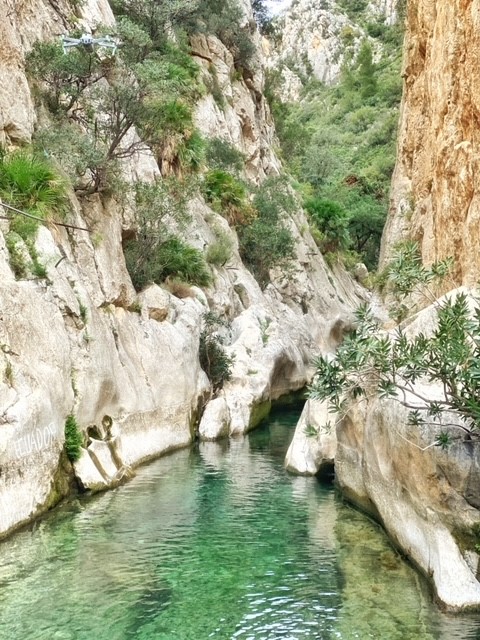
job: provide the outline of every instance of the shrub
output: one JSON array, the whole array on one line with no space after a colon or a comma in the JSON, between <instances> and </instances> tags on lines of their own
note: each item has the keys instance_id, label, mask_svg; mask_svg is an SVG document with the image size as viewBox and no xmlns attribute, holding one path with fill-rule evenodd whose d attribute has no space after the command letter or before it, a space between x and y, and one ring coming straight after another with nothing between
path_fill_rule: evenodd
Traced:
<instances>
[{"instance_id":1,"label":"shrub","mask_svg":"<svg viewBox=\"0 0 480 640\"><path fill-rule=\"evenodd\" d=\"M245 159L242 153L235 148L232 144L220 138L211 138L208 143L206 154L206 158L209 166L214 169L218 169L238 175L244 168Z\"/></svg>"},{"instance_id":2,"label":"shrub","mask_svg":"<svg viewBox=\"0 0 480 640\"><path fill-rule=\"evenodd\" d=\"M71 413L67 418L65 424L65 449L68 459L72 462L77 461L81 455L81 450L84 440L83 435L78 426L78 424L74 416Z\"/></svg>"},{"instance_id":3,"label":"shrub","mask_svg":"<svg viewBox=\"0 0 480 640\"><path fill-rule=\"evenodd\" d=\"M237 68L248 68L255 51L255 47L247 27L239 27L244 18L242 6L234 0L202 0L197 11L197 21L192 31L201 29L206 32L217 36L231 52L234 58L234 63Z\"/></svg>"},{"instance_id":4,"label":"shrub","mask_svg":"<svg viewBox=\"0 0 480 640\"><path fill-rule=\"evenodd\" d=\"M65 192L65 186L63 181L47 160L27 151L22 150L0 157L0 197L9 204L43 218L52 213L59 215L64 214L66 201ZM23 218L23 224L34 228L34 221Z\"/></svg>"},{"instance_id":5,"label":"shrub","mask_svg":"<svg viewBox=\"0 0 480 640\"><path fill-rule=\"evenodd\" d=\"M206 200L213 208L224 216L231 225L241 225L246 223L253 218L254 213L248 199L248 193L245 185L231 174L221 169L212 169L205 176L203 186L203 193Z\"/></svg>"},{"instance_id":6,"label":"shrub","mask_svg":"<svg viewBox=\"0 0 480 640\"><path fill-rule=\"evenodd\" d=\"M126 31L131 47L127 46L125 64L120 63L121 54L115 58L100 58L82 51L64 56L60 45L36 43L28 62L31 75L42 82L44 100L57 119L56 126L43 137L44 146L60 161L67 159L70 167L74 166L78 179L77 187L88 193L113 190L112 177L118 173L117 162L132 155L147 145L152 146L161 154L168 141L170 154L185 140L184 156L189 153L193 164L197 158L192 146L197 142L192 133L192 102L200 93L199 68L181 48L165 41L161 50L155 47L141 27L124 21L121 25ZM134 43L144 52L135 59L133 55ZM131 134L134 128L139 132L141 140ZM78 64L72 63L79 56Z\"/></svg>"},{"instance_id":7,"label":"shrub","mask_svg":"<svg viewBox=\"0 0 480 640\"><path fill-rule=\"evenodd\" d=\"M75 48L69 52L69 55L64 55L62 47L59 42L43 42L37 41L26 59L26 66L27 72L33 82L43 82L39 93L46 101L47 106L54 113L67 113L74 108L85 91L106 76L111 65L111 59L107 58L102 62L99 57L90 54L82 47Z\"/></svg>"},{"instance_id":8,"label":"shrub","mask_svg":"<svg viewBox=\"0 0 480 640\"><path fill-rule=\"evenodd\" d=\"M225 233L219 230L216 234L216 240L209 245L206 254L206 259L208 263L217 266L224 266L232 256L233 243L229 236Z\"/></svg>"},{"instance_id":9,"label":"shrub","mask_svg":"<svg viewBox=\"0 0 480 640\"><path fill-rule=\"evenodd\" d=\"M309 396L318 400L328 400L332 410L343 414L351 400L364 397L391 398L409 409L409 424L419 426L428 424L439 427L436 443L446 447L451 440L451 435L440 422L445 411L451 411L457 417L453 422L449 419L448 427L454 427L469 434L480 429L480 308L477 302L472 309L466 294L462 293L453 298L448 298L438 307L436 328L428 338L422 333L409 339L400 327L392 338L381 333L379 324L367 307L361 307L357 313L357 325L355 333L347 337L337 351L335 360L321 357L316 361L316 374ZM431 399L416 387L416 381L426 381L437 384L442 394Z\"/></svg>"},{"instance_id":10,"label":"shrub","mask_svg":"<svg viewBox=\"0 0 480 640\"><path fill-rule=\"evenodd\" d=\"M161 282L168 274L164 274L164 264L160 261L158 250L168 237L170 233L169 229L174 225L180 232L190 218L187 206L191 190L189 182L180 182L174 179L162 179L153 184L137 183L135 190L135 216L138 227L135 237L127 239L124 243L124 251L127 267L135 287L138 291L150 281Z\"/></svg>"},{"instance_id":11,"label":"shrub","mask_svg":"<svg viewBox=\"0 0 480 640\"><path fill-rule=\"evenodd\" d=\"M295 202L289 190L288 184L283 179L273 178L265 181L258 189L254 199L254 206L257 212L257 216L250 224L239 227L240 254L247 266L251 269L261 286L265 286L270 280L270 270L276 267L286 267L295 255L295 242L290 230L284 225L284 219L295 209Z\"/></svg>"},{"instance_id":12,"label":"shrub","mask_svg":"<svg viewBox=\"0 0 480 640\"><path fill-rule=\"evenodd\" d=\"M65 185L58 175L46 160L27 151L18 151L0 157L0 196L5 202L25 212L34 215L35 219L19 214L12 214L9 231L6 238L6 243L9 253L10 265L16 277L20 279L27 277L30 272L43 279L46 275L46 269L39 261L35 245L35 239L39 225L42 219L46 219L53 214L63 219L66 208ZM22 239L29 253L29 260L20 246Z\"/></svg>"},{"instance_id":13,"label":"shrub","mask_svg":"<svg viewBox=\"0 0 480 640\"><path fill-rule=\"evenodd\" d=\"M198 172L204 164L206 143L198 131L194 130L192 134L184 141L179 145L178 152L179 161L182 168L192 172Z\"/></svg>"},{"instance_id":14,"label":"shrub","mask_svg":"<svg viewBox=\"0 0 480 640\"><path fill-rule=\"evenodd\" d=\"M348 232L348 213L337 203L329 200L317 199L306 200L305 207L318 230L322 233L323 239L321 247L322 252L332 252L346 249L349 245L350 240Z\"/></svg>"},{"instance_id":15,"label":"shrub","mask_svg":"<svg viewBox=\"0 0 480 640\"><path fill-rule=\"evenodd\" d=\"M152 253L146 255L143 253L142 244L133 239L127 242L125 249L126 263L134 285L138 291L150 282L161 283L169 276L174 276L190 284L205 286L211 283L211 275L202 253L181 240L175 236L170 236L169 238L153 247Z\"/></svg>"},{"instance_id":16,"label":"shrub","mask_svg":"<svg viewBox=\"0 0 480 640\"><path fill-rule=\"evenodd\" d=\"M16 279L23 279L27 277L28 273L28 266L26 262L24 253L21 249L21 243L20 245L21 238L15 232L9 232L5 238L6 245L9 255L9 262Z\"/></svg>"},{"instance_id":17,"label":"shrub","mask_svg":"<svg viewBox=\"0 0 480 640\"><path fill-rule=\"evenodd\" d=\"M383 291L392 297L390 308L391 315L399 322L420 303L432 303L437 299L438 288L451 273L453 266L453 259L449 258L434 263L428 267L423 266L418 243L411 241L406 241L396 245L391 260L379 278Z\"/></svg>"},{"instance_id":18,"label":"shrub","mask_svg":"<svg viewBox=\"0 0 480 640\"><path fill-rule=\"evenodd\" d=\"M161 50L168 42L169 31L185 25L190 25L194 23L199 2L192 0L170 0L166 2L160 2L156 0L111 0L113 12L119 17L127 18L147 34L153 50Z\"/></svg>"},{"instance_id":19,"label":"shrub","mask_svg":"<svg viewBox=\"0 0 480 640\"><path fill-rule=\"evenodd\" d=\"M170 275L179 277L191 284L196 284L200 286L207 286L211 281L211 276L202 253L198 250L185 243L177 237L172 236L158 247L158 260L162 267L162 271L161 280Z\"/></svg>"},{"instance_id":20,"label":"shrub","mask_svg":"<svg viewBox=\"0 0 480 640\"><path fill-rule=\"evenodd\" d=\"M199 351L200 365L207 375L212 385L214 393L218 392L223 386L225 382L231 379L231 371L234 361L234 356L229 356L224 347L224 340L219 332L224 328L228 328L228 324L218 316L208 311L203 317L204 323L204 328L201 333L200 338Z\"/></svg>"}]
</instances>

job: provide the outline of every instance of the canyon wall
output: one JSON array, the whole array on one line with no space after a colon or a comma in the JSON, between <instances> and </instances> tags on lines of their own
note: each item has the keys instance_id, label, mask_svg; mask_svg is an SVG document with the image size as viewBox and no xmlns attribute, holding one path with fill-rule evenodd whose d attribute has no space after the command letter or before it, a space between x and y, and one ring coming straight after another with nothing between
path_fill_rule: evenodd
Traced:
<instances>
[{"instance_id":1,"label":"canyon wall","mask_svg":"<svg viewBox=\"0 0 480 640\"><path fill-rule=\"evenodd\" d=\"M394 543L421 571L432 583L438 603L450 611L480 609L480 559L477 533L480 522L480 449L476 439L465 437L464 432L452 426L459 421L455 415L444 412L441 425L428 422L419 426L409 422L410 410L394 399L380 399L373 394L358 401L351 400L345 413L339 416L329 409L327 403L311 400L306 404L287 455L286 464L288 470L303 475L320 475L334 463L336 483L347 499L381 523ZM404 327L405 335L410 338L421 333L428 337L436 325L436 305L431 305L409 320ZM416 383L415 390L422 397L442 398L442 388L423 380ZM452 444L446 448L439 446L438 439L440 431L450 432Z\"/></svg>"},{"instance_id":2,"label":"canyon wall","mask_svg":"<svg viewBox=\"0 0 480 640\"><path fill-rule=\"evenodd\" d=\"M454 0L440 3L433 0L408 2L403 66L404 90L398 145L398 156L392 184L391 207L384 233L381 260L383 265L387 262L396 243L406 238L418 241L424 263L428 264L452 255L455 260L455 277L458 284L475 284L478 280L480 269L479 245L480 239L480 188L476 178L479 167L480 117L480 2L476 0Z\"/></svg>"},{"instance_id":3,"label":"canyon wall","mask_svg":"<svg viewBox=\"0 0 480 640\"><path fill-rule=\"evenodd\" d=\"M136 231L129 205L97 194L79 199L73 191L69 195L68 222L90 231L60 227L52 223L40 227L35 246L48 277L14 279L4 238L10 224L3 219L0 226L0 503L0 537L58 502L77 481L83 488L96 490L114 485L132 472L133 466L173 448L188 445L198 433L205 439L245 432L259 422L274 398L304 386L311 374L310 361L314 351L330 348L332 327L337 317L348 314L358 295L348 277L329 271L311 237L304 214L299 208L287 221L295 240L297 259L291 274L272 273L272 282L263 291L239 258L237 235L222 216L210 209L199 196L190 201L191 219L183 237L200 251L209 247L220 228L232 243L232 255L223 267L211 267L213 284L202 290L192 286L190 296L180 299L155 284L137 295L127 272L121 241ZM9 149L30 144L37 116L25 73L25 56L36 40L51 40L79 25L87 31L101 24L113 25L114 17L106 0L88 0L75 11L67 1L26 0L0 3L0 142ZM203 74L214 74L225 100L220 108L208 93L197 105L194 121L204 135L222 136L245 155L247 178L258 183L281 170L273 150L274 128L263 94L262 55L257 51L256 71L245 77L234 72L232 55L217 38L200 36L193 43L193 55ZM226 339L226 352L235 358L231 379L216 398L199 363L199 338L203 314L210 309L232 323ZM144 150L124 162L125 179L131 182L159 180L159 169L153 155ZM72 413L85 436L83 454L75 466L75 479L64 451L64 421ZM253 22L246 4L246 21Z\"/></svg>"},{"instance_id":4,"label":"canyon wall","mask_svg":"<svg viewBox=\"0 0 480 640\"><path fill-rule=\"evenodd\" d=\"M480 520L479 440L454 430L453 444L444 450L438 443L438 426L409 424L407 409L393 399L380 400L373 395L360 402L351 401L345 416L329 413L326 403L308 401L298 425L286 459L287 470L301 474L322 474L334 464L336 481L345 497L380 521L392 540L432 582L437 600L447 609L456 611L480 608L479 560L477 536ZM444 2L420 0L407 3L403 69L404 89L399 131L397 160L392 182L391 203L382 243L381 268L387 264L397 243L409 239L418 241L424 265L452 256L455 261L454 283L472 286L479 281L480 201L476 173L479 167L480 47L480 4L477 0ZM407 335L429 334L436 322L438 302L405 321L401 324ZM442 391L422 379L416 388L424 398L440 397ZM442 425L447 430L456 417L444 413ZM452 280L445 280L444 289L452 289Z\"/></svg>"}]
</instances>

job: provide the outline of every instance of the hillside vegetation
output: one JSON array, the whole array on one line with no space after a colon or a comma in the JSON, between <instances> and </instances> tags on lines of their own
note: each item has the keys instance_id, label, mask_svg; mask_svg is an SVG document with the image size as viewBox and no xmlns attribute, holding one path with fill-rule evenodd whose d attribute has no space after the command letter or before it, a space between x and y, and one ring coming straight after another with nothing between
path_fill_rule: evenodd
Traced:
<instances>
[{"instance_id":1,"label":"hillside vegetation","mask_svg":"<svg viewBox=\"0 0 480 640\"><path fill-rule=\"evenodd\" d=\"M245 180L245 157L234 147L221 138L205 139L194 125L194 112L199 100L211 93L218 108L224 110L226 102L219 87L214 66L205 74L192 56L191 39L199 35L216 36L233 56L232 82L243 82L244 77L251 76L255 50L254 25L244 20L242 5L237 0L207 1L177 0L166 3L155 0L112 0L111 4L117 20L116 32L101 26L96 34L108 33L122 43L116 53L83 47L73 48L66 55L59 41L36 42L27 60L27 69L41 116L28 157L55 174L60 165L79 198L113 198L122 206L126 201L134 210L136 230L124 241L126 263L135 287L140 290L150 283L176 282L173 292L188 295L188 285L208 286L213 282L214 267L223 266L230 258L233 246L230 237L215 231L216 241L202 252L191 246L182 235L189 221L188 202L200 195L216 211L225 217L238 236L241 257L263 287L268 283L270 270L276 266L286 266L294 256L294 240L284 221L296 206L284 182L272 179L259 187ZM161 175L153 184L131 183L125 178L124 167L135 154L148 148L155 155ZM10 257L18 277L27 277L32 269L22 263L21 253L11 236ZM17 190L10 192L10 204L35 212L18 195ZM2 166L7 167L13 163L7 157ZM78 37L82 31L74 30L69 35ZM27 240L34 240L36 225ZM42 274L41 265L33 264L37 272Z\"/></svg>"},{"instance_id":2,"label":"hillside vegetation","mask_svg":"<svg viewBox=\"0 0 480 640\"><path fill-rule=\"evenodd\" d=\"M280 68L270 73L268 95L274 116L284 161L295 178L311 218L313 232L320 249L333 261L339 254L347 265L362 259L370 269L376 268L381 235L387 210L389 186L394 165L398 114L402 88L400 73L403 34L401 5L399 23L390 27L382 19L373 17L367 11L368 2L338 2L359 29L344 29L341 34L346 59L339 81L333 86L324 85L307 72L302 74L303 89L300 101L288 103L279 99ZM360 48L353 46L360 32L364 34Z\"/></svg>"}]
</instances>

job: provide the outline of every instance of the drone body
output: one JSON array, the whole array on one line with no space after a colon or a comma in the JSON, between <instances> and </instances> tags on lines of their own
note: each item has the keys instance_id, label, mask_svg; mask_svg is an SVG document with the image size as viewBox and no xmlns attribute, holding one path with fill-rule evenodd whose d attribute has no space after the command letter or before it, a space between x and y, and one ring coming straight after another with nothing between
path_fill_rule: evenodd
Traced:
<instances>
[{"instance_id":1,"label":"drone body","mask_svg":"<svg viewBox=\"0 0 480 640\"><path fill-rule=\"evenodd\" d=\"M114 56L117 48L117 44L111 36L105 36L97 38L93 37L91 33L83 33L80 38L75 38L64 35L61 36L64 54L68 53L69 50L74 47L83 47L89 51L93 51L95 46L107 48L111 49Z\"/></svg>"}]
</instances>

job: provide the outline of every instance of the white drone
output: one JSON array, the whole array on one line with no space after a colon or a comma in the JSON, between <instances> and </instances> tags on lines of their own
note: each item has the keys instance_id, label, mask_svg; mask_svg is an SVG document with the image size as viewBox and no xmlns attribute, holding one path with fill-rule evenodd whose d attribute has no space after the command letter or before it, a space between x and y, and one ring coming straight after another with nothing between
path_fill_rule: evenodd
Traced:
<instances>
[{"instance_id":1,"label":"white drone","mask_svg":"<svg viewBox=\"0 0 480 640\"><path fill-rule=\"evenodd\" d=\"M84 33L78 38L74 38L64 35L61 36L63 49L64 54L68 53L69 50L74 47L83 47L89 51L93 51L95 47L103 47L111 49L113 55L114 55L118 46L117 42L110 36L106 36L95 38L89 33Z\"/></svg>"}]
</instances>

